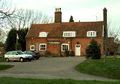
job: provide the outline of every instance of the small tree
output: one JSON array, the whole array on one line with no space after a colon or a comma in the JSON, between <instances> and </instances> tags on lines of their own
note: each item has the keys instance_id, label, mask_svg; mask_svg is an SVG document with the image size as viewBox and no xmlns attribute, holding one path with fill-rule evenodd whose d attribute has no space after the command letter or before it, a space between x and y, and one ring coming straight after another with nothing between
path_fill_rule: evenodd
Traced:
<instances>
[{"instance_id":1,"label":"small tree","mask_svg":"<svg viewBox=\"0 0 120 84\"><path fill-rule=\"evenodd\" d=\"M70 16L69 22L74 22L73 16Z\"/></svg>"},{"instance_id":2,"label":"small tree","mask_svg":"<svg viewBox=\"0 0 120 84\"><path fill-rule=\"evenodd\" d=\"M93 38L90 43L90 45L88 45L87 49L86 47L86 57L89 58L96 59L100 59L101 55L100 47L97 42L97 40L96 42Z\"/></svg>"},{"instance_id":3,"label":"small tree","mask_svg":"<svg viewBox=\"0 0 120 84\"><path fill-rule=\"evenodd\" d=\"M8 34L5 44L5 50L8 51L15 50L16 44L16 34L17 32L15 28L13 29L11 29Z\"/></svg>"}]
</instances>

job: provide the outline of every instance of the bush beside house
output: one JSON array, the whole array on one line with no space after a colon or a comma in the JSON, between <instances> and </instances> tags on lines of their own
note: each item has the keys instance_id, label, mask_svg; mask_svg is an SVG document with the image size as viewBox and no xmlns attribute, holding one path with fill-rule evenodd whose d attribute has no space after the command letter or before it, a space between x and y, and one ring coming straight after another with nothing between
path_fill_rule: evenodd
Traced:
<instances>
[{"instance_id":1,"label":"bush beside house","mask_svg":"<svg viewBox=\"0 0 120 84\"><path fill-rule=\"evenodd\" d=\"M90 43L86 49L86 58L99 59L100 59L101 55L100 47L97 42L97 40L96 42L93 38Z\"/></svg>"}]
</instances>

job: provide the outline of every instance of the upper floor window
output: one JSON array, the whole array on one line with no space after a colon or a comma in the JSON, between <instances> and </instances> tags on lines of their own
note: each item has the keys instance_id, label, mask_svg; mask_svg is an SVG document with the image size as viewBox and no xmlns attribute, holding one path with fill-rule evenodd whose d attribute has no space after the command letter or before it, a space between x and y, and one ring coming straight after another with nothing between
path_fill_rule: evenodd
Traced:
<instances>
[{"instance_id":1,"label":"upper floor window","mask_svg":"<svg viewBox=\"0 0 120 84\"><path fill-rule=\"evenodd\" d=\"M87 31L87 37L96 37L97 36L96 31Z\"/></svg>"},{"instance_id":2,"label":"upper floor window","mask_svg":"<svg viewBox=\"0 0 120 84\"><path fill-rule=\"evenodd\" d=\"M47 37L48 33L46 32L40 32L39 35L39 37Z\"/></svg>"},{"instance_id":3,"label":"upper floor window","mask_svg":"<svg viewBox=\"0 0 120 84\"><path fill-rule=\"evenodd\" d=\"M76 37L76 31L64 31L63 33L63 37Z\"/></svg>"}]
</instances>

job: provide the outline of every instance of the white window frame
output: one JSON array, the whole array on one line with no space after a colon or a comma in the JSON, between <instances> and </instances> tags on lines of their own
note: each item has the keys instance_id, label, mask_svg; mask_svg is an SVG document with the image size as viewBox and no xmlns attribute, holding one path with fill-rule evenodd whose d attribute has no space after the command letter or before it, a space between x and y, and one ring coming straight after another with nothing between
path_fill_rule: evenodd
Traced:
<instances>
[{"instance_id":1,"label":"white window frame","mask_svg":"<svg viewBox=\"0 0 120 84\"><path fill-rule=\"evenodd\" d=\"M76 31L63 31L63 37L76 37Z\"/></svg>"},{"instance_id":2,"label":"white window frame","mask_svg":"<svg viewBox=\"0 0 120 84\"><path fill-rule=\"evenodd\" d=\"M30 45L30 50L32 51L36 50L35 49L35 45ZM33 46L34 48L32 48Z\"/></svg>"},{"instance_id":3,"label":"white window frame","mask_svg":"<svg viewBox=\"0 0 120 84\"><path fill-rule=\"evenodd\" d=\"M49 32L40 32L39 35L39 37L47 37L48 33Z\"/></svg>"},{"instance_id":4,"label":"white window frame","mask_svg":"<svg viewBox=\"0 0 120 84\"><path fill-rule=\"evenodd\" d=\"M47 44L45 43L40 43L39 46L39 51L46 51L47 49ZM45 50L41 50L41 45L45 45Z\"/></svg>"},{"instance_id":5,"label":"white window frame","mask_svg":"<svg viewBox=\"0 0 120 84\"><path fill-rule=\"evenodd\" d=\"M68 43L64 43L62 44L61 45L61 51L64 52L66 50L63 50L63 45L64 45L68 46L68 50L69 52L69 44Z\"/></svg>"},{"instance_id":6,"label":"white window frame","mask_svg":"<svg viewBox=\"0 0 120 84\"><path fill-rule=\"evenodd\" d=\"M87 31L87 37L97 37L97 32L95 31Z\"/></svg>"}]
</instances>

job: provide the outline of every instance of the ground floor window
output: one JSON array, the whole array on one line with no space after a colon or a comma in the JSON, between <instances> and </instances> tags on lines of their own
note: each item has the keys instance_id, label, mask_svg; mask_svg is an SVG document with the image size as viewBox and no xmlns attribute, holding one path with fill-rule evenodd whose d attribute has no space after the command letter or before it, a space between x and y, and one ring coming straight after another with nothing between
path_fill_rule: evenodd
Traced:
<instances>
[{"instance_id":1,"label":"ground floor window","mask_svg":"<svg viewBox=\"0 0 120 84\"><path fill-rule=\"evenodd\" d=\"M69 51L69 44L65 43L61 45L61 51Z\"/></svg>"},{"instance_id":2,"label":"ground floor window","mask_svg":"<svg viewBox=\"0 0 120 84\"><path fill-rule=\"evenodd\" d=\"M30 50L33 51L35 50L35 45L30 45Z\"/></svg>"},{"instance_id":3,"label":"ground floor window","mask_svg":"<svg viewBox=\"0 0 120 84\"><path fill-rule=\"evenodd\" d=\"M42 51L46 51L47 45L48 44L42 43L39 45L39 50Z\"/></svg>"}]
</instances>

